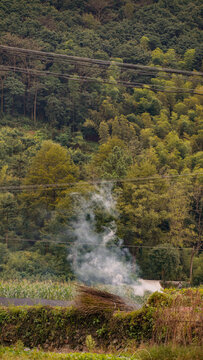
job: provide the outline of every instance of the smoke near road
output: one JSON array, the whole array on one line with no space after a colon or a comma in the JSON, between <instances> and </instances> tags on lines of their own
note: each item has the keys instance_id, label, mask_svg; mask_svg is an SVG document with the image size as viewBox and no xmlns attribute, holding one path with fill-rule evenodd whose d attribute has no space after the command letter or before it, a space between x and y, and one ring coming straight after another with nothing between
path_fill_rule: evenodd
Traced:
<instances>
[{"instance_id":1,"label":"smoke near road","mask_svg":"<svg viewBox=\"0 0 203 360\"><path fill-rule=\"evenodd\" d=\"M74 241L72 248L71 253L68 257L72 264L73 271L78 279L84 283L90 285L97 284L120 285L131 285L137 295L143 295L145 290L153 291L157 290L155 286L143 283L143 280L139 281L135 280L138 276L138 270L132 267L131 257L128 249L123 247L123 241L116 236L116 227L115 218L117 217L116 208L116 202L112 195L112 187L107 185L97 188L88 200L78 195L79 209L76 220L72 223L72 230ZM100 226L98 223L101 215L102 221L106 225Z\"/></svg>"}]
</instances>

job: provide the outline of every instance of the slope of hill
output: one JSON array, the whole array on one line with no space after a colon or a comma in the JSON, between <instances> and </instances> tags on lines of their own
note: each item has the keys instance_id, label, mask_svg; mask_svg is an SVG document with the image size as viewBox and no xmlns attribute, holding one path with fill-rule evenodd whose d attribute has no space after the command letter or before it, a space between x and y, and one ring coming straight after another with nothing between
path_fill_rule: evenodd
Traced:
<instances>
[{"instance_id":1,"label":"slope of hill","mask_svg":"<svg viewBox=\"0 0 203 360\"><path fill-rule=\"evenodd\" d=\"M1 126L0 133L0 230L0 274L6 278L13 277L66 278L72 277L71 262L67 262L67 245L70 253L71 243L74 239L70 232L73 221L77 215L77 200L75 205L70 193L77 192L84 198L94 189L89 180L108 179L116 181L112 192L116 193L118 217L114 219L117 226L115 244L120 236L135 259L139 262L143 276L154 279L176 280L190 278L196 284L202 283L202 177L203 159L202 142L203 95L202 76L197 76L196 71L202 71L202 38L201 23L202 1L178 1L152 0L144 1L122 0L118 1L96 0L77 1L1 0L0 5L0 45L43 51L44 55L23 54L16 50L9 51L0 47ZM117 66L115 60L120 62L139 64L193 71L191 76L144 70L134 70ZM90 65L66 59L62 61L46 55L49 52L88 57L111 61L110 66ZM95 227L99 233L112 222L108 215L95 208ZM38 185L72 183L65 188L37 188Z\"/></svg>"}]
</instances>

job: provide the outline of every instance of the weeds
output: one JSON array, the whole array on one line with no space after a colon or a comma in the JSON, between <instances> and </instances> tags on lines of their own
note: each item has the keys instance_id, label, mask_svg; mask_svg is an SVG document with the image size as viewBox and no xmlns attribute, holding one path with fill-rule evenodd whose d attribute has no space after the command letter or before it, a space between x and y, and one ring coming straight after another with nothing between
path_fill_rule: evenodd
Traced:
<instances>
[{"instance_id":1,"label":"weeds","mask_svg":"<svg viewBox=\"0 0 203 360\"><path fill-rule=\"evenodd\" d=\"M203 345L203 328L202 324L203 318L203 313L202 298L200 292L189 289L182 293L175 293L172 298L172 302L168 308L158 307L158 308L155 314L154 337L154 341L157 343L165 342L166 343L171 342L175 344L181 344L185 345L190 344L195 344L200 345L199 342L201 341Z\"/></svg>"},{"instance_id":2,"label":"weeds","mask_svg":"<svg viewBox=\"0 0 203 360\"><path fill-rule=\"evenodd\" d=\"M0 346L0 358L4 360L32 359L39 360L45 360L43 359L52 360L202 360L202 349L197 347L186 347L162 346L144 347L140 348L133 353L114 354L116 355L108 354L84 353L64 353L44 352L37 349L33 349L25 348L21 346L4 347Z\"/></svg>"}]
</instances>

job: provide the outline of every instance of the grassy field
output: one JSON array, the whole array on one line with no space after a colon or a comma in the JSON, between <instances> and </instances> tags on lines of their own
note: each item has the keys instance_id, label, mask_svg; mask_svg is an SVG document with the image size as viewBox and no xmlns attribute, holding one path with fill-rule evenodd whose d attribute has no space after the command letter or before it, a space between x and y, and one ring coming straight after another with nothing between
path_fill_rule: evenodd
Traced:
<instances>
[{"instance_id":1,"label":"grassy field","mask_svg":"<svg viewBox=\"0 0 203 360\"><path fill-rule=\"evenodd\" d=\"M64 360L62 359L71 360L136 360L202 360L203 349L199 347L186 347L162 346L142 347L134 351L134 353L128 354L130 353L108 354L84 353L65 353L44 352L37 349L33 349L25 348L22 343L16 346L6 347L0 346L0 359L8 360L17 359L30 359L39 360L48 359Z\"/></svg>"}]
</instances>

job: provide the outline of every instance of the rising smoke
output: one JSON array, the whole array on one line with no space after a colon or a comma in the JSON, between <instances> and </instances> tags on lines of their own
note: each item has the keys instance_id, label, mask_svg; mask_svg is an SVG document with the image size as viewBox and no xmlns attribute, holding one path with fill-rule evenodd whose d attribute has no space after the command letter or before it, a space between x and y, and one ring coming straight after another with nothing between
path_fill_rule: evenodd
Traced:
<instances>
[{"instance_id":1,"label":"rising smoke","mask_svg":"<svg viewBox=\"0 0 203 360\"><path fill-rule=\"evenodd\" d=\"M117 237L115 219L117 217L115 200L112 195L112 190L111 186L103 185L92 194L88 200L75 194L79 203L79 208L77 218L72 225L72 232L74 241L69 258L72 264L73 271L78 279L87 285L102 284L121 286L129 285L133 288L136 295L143 295L145 290L154 291L158 288L152 284L145 284L143 281L135 280L138 275L138 269L133 266L129 250L123 247L123 241ZM105 226L99 224L100 215Z\"/></svg>"}]
</instances>

